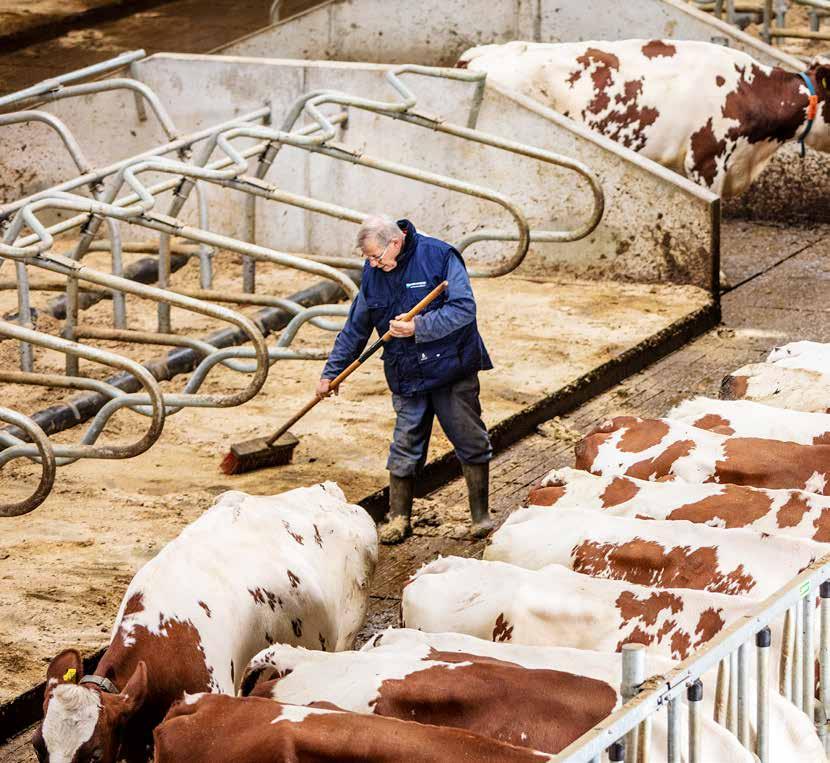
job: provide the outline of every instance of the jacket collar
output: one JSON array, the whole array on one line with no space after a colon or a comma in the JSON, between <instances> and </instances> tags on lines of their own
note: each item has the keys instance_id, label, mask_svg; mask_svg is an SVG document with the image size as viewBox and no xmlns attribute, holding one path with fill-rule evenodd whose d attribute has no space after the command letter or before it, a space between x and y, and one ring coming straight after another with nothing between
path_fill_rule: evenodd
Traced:
<instances>
[{"instance_id":1,"label":"jacket collar","mask_svg":"<svg viewBox=\"0 0 830 763\"><path fill-rule=\"evenodd\" d=\"M397 260L399 266L405 263L417 247L417 240L418 234L414 225L407 219L402 219L397 221L399 228L404 232L405 236L404 244Z\"/></svg>"}]
</instances>

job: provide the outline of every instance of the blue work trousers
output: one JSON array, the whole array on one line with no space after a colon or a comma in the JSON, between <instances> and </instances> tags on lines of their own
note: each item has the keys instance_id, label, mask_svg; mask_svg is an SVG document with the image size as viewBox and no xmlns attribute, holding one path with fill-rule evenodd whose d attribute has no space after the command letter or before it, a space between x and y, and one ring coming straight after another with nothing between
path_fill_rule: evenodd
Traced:
<instances>
[{"instance_id":1,"label":"blue work trousers","mask_svg":"<svg viewBox=\"0 0 830 763\"><path fill-rule=\"evenodd\" d=\"M489 436L481 417L479 375L475 373L452 384L426 392L409 396L393 395L393 406L397 416L387 467L391 474L398 477L407 477L416 475L426 462L430 437L435 415L454 448L459 461L466 464L488 463L492 457L492 449Z\"/></svg>"}]
</instances>

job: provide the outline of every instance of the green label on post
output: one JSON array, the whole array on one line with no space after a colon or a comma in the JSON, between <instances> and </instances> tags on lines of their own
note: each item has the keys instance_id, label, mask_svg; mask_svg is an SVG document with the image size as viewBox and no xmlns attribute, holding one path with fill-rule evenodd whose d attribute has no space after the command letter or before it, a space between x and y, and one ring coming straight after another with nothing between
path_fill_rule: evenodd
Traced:
<instances>
[{"instance_id":1,"label":"green label on post","mask_svg":"<svg viewBox=\"0 0 830 763\"><path fill-rule=\"evenodd\" d=\"M810 593L811 585L810 581L805 581L807 582L802 583L800 587L799 592L801 596L805 596Z\"/></svg>"}]
</instances>

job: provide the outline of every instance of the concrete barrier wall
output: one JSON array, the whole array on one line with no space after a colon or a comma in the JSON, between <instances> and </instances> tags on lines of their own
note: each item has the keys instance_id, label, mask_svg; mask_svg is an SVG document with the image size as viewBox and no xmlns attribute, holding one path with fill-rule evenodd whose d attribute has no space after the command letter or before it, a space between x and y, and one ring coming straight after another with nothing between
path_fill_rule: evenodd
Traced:
<instances>
[{"instance_id":1,"label":"concrete barrier wall","mask_svg":"<svg viewBox=\"0 0 830 763\"><path fill-rule=\"evenodd\" d=\"M235 55L441 65L452 65L463 50L475 45L521 39L545 42L665 37L716 42L745 51L763 63L795 70L805 68L803 62L697 9L682 0L578 0L508 0L494 4L491 0L467 0L450 4L442 0L333 0L227 45L220 52ZM826 218L830 205L816 190L818 179L830 178L830 157L814 152L805 166L793 148L786 148L774 157L769 167L744 196L725 205L726 215L753 219L787 221L812 221Z\"/></svg>"},{"instance_id":2,"label":"concrete barrier wall","mask_svg":"<svg viewBox=\"0 0 830 763\"><path fill-rule=\"evenodd\" d=\"M222 47L222 54L290 58L343 60L388 63L414 62L431 65L453 65L461 52L474 45L515 40L531 40L544 42L664 37L713 41L743 50L766 64L799 67L799 61L700 11L681 0L637 0L626 2L615 0L465 0L461 3L438 0L333 0Z\"/></svg>"},{"instance_id":3,"label":"concrete barrier wall","mask_svg":"<svg viewBox=\"0 0 830 763\"><path fill-rule=\"evenodd\" d=\"M714 196L528 100L488 86L479 118L478 129L583 159L598 172L606 194L606 215L599 229L586 240L566 245L534 245L526 269L598 278L689 283L710 289L717 250ZM587 185L574 173L498 150L351 108L347 127L341 134L342 143L375 158L398 162L475 183L506 194L518 204L534 228L570 228L588 216L591 198ZM365 97L394 100L394 93L385 81L385 65L159 55L140 63L138 74L172 105L177 123L187 125L225 118L235 110L252 108L270 97L276 115L284 114L295 97L318 88L334 88ZM510 216L493 203L291 148L283 149L268 179L290 190L364 211L383 209L410 217L428 231L454 241L480 227L511 227ZM353 225L266 201L258 207L258 238L262 242L290 250L341 255L352 243ZM417 109L461 125L466 124L474 86L444 79L404 75L419 99ZM490 262L512 252L510 244L481 244L468 250L469 259ZM225 223L239 235L228 200L238 201L238 194L217 193L212 208L228 210ZM187 82L194 97L174 98L178 82Z\"/></svg>"},{"instance_id":4,"label":"concrete barrier wall","mask_svg":"<svg viewBox=\"0 0 830 763\"><path fill-rule=\"evenodd\" d=\"M716 199L708 192L521 96L488 86L479 119L478 129L582 159L597 171L606 194L606 214L599 228L586 240L564 245L533 245L524 272L596 278L687 283L710 289L718 255ZM369 64L285 61L171 54L150 57L137 66L138 76L156 91L182 134L255 109L270 100L279 121L295 97L322 86L377 99L395 99L384 77L388 67ZM351 108L347 127L339 134L343 144L377 158L399 162L488 187L513 198L535 229L570 228L587 217L591 197L586 185L576 174L511 154ZM512 227L511 217L496 204L285 146L268 177L282 188L366 212L382 209L411 218L423 229L453 241L481 227ZM67 123L96 167L138 153L164 140L152 118L139 123L131 95L105 94L51 104L48 109ZM0 130L0 188L5 202L76 175L56 138L43 127L21 127ZM281 204L259 202L256 240L284 251L347 254L353 241L354 225ZM406 75L419 100L418 109L458 124L466 124L473 93L470 83ZM209 193L212 230L247 239L241 193L213 187ZM481 243L466 251L470 260L490 262L510 255L513 245ZM153 238L149 231L127 230L125 235L135 239ZM191 199L182 216L195 222L195 204ZM163 198L156 207L163 213L167 206Z\"/></svg>"}]
</instances>

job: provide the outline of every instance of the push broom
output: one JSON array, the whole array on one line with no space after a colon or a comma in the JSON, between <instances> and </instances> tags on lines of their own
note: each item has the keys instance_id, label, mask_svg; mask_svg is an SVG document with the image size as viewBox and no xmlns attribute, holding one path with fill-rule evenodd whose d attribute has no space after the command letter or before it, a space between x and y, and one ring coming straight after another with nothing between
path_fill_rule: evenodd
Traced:
<instances>
[{"instance_id":1,"label":"push broom","mask_svg":"<svg viewBox=\"0 0 830 763\"><path fill-rule=\"evenodd\" d=\"M288 430L317 405L322 398L316 396L268 438L259 438L234 444L222 460L220 467L222 472L229 475L242 473L264 468L284 465L290 463L294 450L299 442L298 438L291 434ZM348 377L392 337L391 331L387 331L330 383L330 390L334 391ZM440 284L403 316L402 320L410 320L424 309L440 295L449 284L445 281Z\"/></svg>"}]
</instances>

